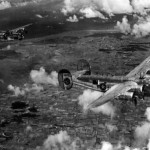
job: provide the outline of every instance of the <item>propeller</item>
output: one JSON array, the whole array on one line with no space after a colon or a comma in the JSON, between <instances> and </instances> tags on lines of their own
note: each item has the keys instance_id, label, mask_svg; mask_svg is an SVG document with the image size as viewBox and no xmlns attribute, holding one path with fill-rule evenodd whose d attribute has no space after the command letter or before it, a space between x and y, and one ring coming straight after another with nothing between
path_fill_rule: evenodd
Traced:
<instances>
[{"instance_id":1,"label":"propeller","mask_svg":"<svg viewBox=\"0 0 150 150\"><path fill-rule=\"evenodd\" d=\"M58 74L58 78L59 84L61 88L67 90L71 89L73 85L72 76L69 70L65 69L61 69Z\"/></svg>"}]
</instances>

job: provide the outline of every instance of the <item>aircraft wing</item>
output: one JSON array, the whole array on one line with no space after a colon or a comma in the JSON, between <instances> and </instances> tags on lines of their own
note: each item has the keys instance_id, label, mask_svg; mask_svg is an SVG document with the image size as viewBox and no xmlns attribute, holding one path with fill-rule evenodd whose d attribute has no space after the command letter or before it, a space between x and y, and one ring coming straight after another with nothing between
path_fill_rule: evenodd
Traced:
<instances>
[{"instance_id":1,"label":"aircraft wing","mask_svg":"<svg viewBox=\"0 0 150 150\"><path fill-rule=\"evenodd\" d=\"M33 24L31 23L17 28L15 29L9 30L12 31L17 31L17 30L25 28Z\"/></svg>"},{"instance_id":2,"label":"aircraft wing","mask_svg":"<svg viewBox=\"0 0 150 150\"><path fill-rule=\"evenodd\" d=\"M147 71L150 70L150 56L147 58L140 64L134 69L129 73L125 76L128 78L135 79L138 79L146 74Z\"/></svg>"},{"instance_id":3,"label":"aircraft wing","mask_svg":"<svg viewBox=\"0 0 150 150\"><path fill-rule=\"evenodd\" d=\"M124 83L118 84L116 84L113 86L106 92L100 97L92 102L92 103L89 104L87 108L88 108L88 109L97 107L102 105L106 103L115 99L116 97L117 99L119 95L123 95L124 93L124 96L126 92L127 93L130 89L137 88L138 84L137 83L132 81L129 81ZM131 94L133 94L132 92Z\"/></svg>"}]
</instances>

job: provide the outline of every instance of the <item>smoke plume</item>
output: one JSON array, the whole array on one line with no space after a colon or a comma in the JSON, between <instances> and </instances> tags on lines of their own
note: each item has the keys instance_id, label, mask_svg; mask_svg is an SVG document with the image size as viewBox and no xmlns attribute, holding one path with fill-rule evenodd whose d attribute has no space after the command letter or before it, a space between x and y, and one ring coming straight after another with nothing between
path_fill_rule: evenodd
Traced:
<instances>
[{"instance_id":1,"label":"smoke plume","mask_svg":"<svg viewBox=\"0 0 150 150\"><path fill-rule=\"evenodd\" d=\"M131 32L131 28L127 18L125 15L122 19L122 22L117 21L117 25L114 27L117 29L122 33L127 34Z\"/></svg>"},{"instance_id":2,"label":"smoke plume","mask_svg":"<svg viewBox=\"0 0 150 150\"><path fill-rule=\"evenodd\" d=\"M141 125L136 127L135 132L135 144L138 146L142 146L146 144L150 138L150 122L147 122L150 121L150 108L149 106L146 110L145 114L146 116L148 121L146 121L141 124Z\"/></svg>"},{"instance_id":3,"label":"smoke plume","mask_svg":"<svg viewBox=\"0 0 150 150\"><path fill-rule=\"evenodd\" d=\"M58 147L56 146L60 145L60 147L64 147L65 149L66 145L66 142L70 142L70 137L65 130L64 132L62 131L61 130L58 134L54 135L47 136L49 137L45 140L44 144L44 148L47 150L51 149L53 147Z\"/></svg>"},{"instance_id":4,"label":"smoke plume","mask_svg":"<svg viewBox=\"0 0 150 150\"><path fill-rule=\"evenodd\" d=\"M23 96L28 93L30 92L34 92L39 93L41 91L43 91L43 87L40 85L35 84L29 85L30 84L26 84L22 87L19 87L11 85L8 85L8 90L12 92L14 92L12 93L16 96Z\"/></svg>"},{"instance_id":5,"label":"smoke plume","mask_svg":"<svg viewBox=\"0 0 150 150\"><path fill-rule=\"evenodd\" d=\"M51 74L48 75L43 67L41 67L39 71L37 70L33 70L30 72L30 76L33 81L34 82L38 84L51 84L55 86L58 86L58 73L56 71L52 71Z\"/></svg>"},{"instance_id":6,"label":"smoke plume","mask_svg":"<svg viewBox=\"0 0 150 150\"><path fill-rule=\"evenodd\" d=\"M103 93L96 91L92 91L88 89L89 90L85 90L82 95L81 94L78 98L79 102L79 106L80 104L83 108L84 113L87 109L87 106L94 101L103 95ZM96 113L100 113L100 112L106 115L113 117L115 114L115 108L111 103L107 103L103 105L96 108L91 108L92 111Z\"/></svg>"},{"instance_id":7,"label":"smoke plume","mask_svg":"<svg viewBox=\"0 0 150 150\"><path fill-rule=\"evenodd\" d=\"M44 142L42 147L38 147L37 150L50 150L54 149L58 150L70 150L87 149L104 150L145 150L142 148L140 149L135 147L135 148L127 146L121 144L121 141L118 142L118 144L114 145L107 141L102 141L100 145L97 145L99 146L95 148L95 144L93 143L89 146L87 141L85 141L83 142L80 138L76 137L75 139L71 138L68 134L67 131L61 131L57 134L53 135L49 135L47 139ZM148 150L150 150L150 139L147 145Z\"/></svg>"},{"instance_id":8,"label":"smoke plume","mask_svg":"<svg viewBox=\"0 0 150 150\"><path fill-rule=\"evenodd\" d=\"M19 87L13 86L14 85L9 85L8 88L8 90L13 92L15 96L16 96L23 95L21 96L25 95L25 90L24 90Z\"/></svg>"},{"instance_id":9,"label":"smoke plume","mask_svg":"<svg viewBox=\"0 0 150 150\"><path fill-rule=\"evenodd\" d=\"M66 131L61 131L57 134L53 135L49 135L47 139L45 140L43 145L44 149L45 150L57 149L64 150L74 150L78 149L77 146L76 142L79 141L80 143L80 139L72 140L71 139L71 138Z\"/></svg>"}]
</instances>

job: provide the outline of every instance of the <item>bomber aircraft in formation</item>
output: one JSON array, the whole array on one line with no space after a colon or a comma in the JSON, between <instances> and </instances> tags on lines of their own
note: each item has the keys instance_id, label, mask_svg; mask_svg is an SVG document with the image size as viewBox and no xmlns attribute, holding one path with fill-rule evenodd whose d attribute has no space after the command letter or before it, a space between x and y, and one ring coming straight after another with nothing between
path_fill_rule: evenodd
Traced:
<instances>
[{"instance_id":1,"label":"bomber aircraft in formation","mask_svg":"<svg viewBox=\"0 0 150 150\"><path fill-rule=\"evenodd\" d=\"M144 101L145 92L147 88L150 84L150 56L147 58L140 64L134 69L125 76L113 76L95 75L91 74L91 67L87 61L85 60L80 60L77 65L77 70L75 73L71 74L69 70L65 69L61 69L58 74L58 79L60 87L66 90L68 90L72 88L73 84L94 90L100 91L103 92L102 96L101 96L88 105L88 108L95 108L115 99L124 100L131 100L136 106L138 99L143 99Z\"/></svg>"},{"instance_id":2,"label":"bomber aircraft in formation","mask_svg":"<svg viewBox=\"0 0 150 150\"><path fill-rule=\"evenodd\" d=\"M33 24L31 23L17 28L15 29L3 31L0 31L0 40L7 41L16 40L14 39L19 40L25 39L24 38L24 33L28 33L27 32L26 28L31 25Z\"/></svg>"}]
</instances>

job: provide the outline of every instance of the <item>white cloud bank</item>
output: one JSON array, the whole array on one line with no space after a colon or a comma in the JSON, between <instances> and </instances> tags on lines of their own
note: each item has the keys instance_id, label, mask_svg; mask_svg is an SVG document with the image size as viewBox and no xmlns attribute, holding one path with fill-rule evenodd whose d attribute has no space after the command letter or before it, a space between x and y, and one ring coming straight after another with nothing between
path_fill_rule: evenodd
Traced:
<instances>
[{"instance_id":1,"label":"white cloud bank","mask_svg":"<svg viewBox=\"0 0 150 150\"><path fill-rule=\"evenodd\" d=\"M3 0L1 1L0 2L0 10L6 9L11 7L11 6L10 2Z\"/></svg>"},{"instance_id":2,"label":"white cloud bank","mask_svg":"<svg viewBox=\"0 0 150 150\"><path fill-rule=\"evenodd\" d=\"M130 25L126 16L124 16L122 20L122 22L117 21L117 23L115 27L117 29L122 33L126 34L130 34L138 38L141 37L142 37L146 36L150 34L150 16L144 17L140 17L138 18L138 22L136 23L131 27L131 25Z\"/></svg>"},{"instance_id":3,"label":"white cloud bank","mask_svg":"<svg viewBox=\"0 0 150 150\"><path fill-rule=\"evenodd\" d=\"M44 1L42 0L29 0L31 1L27 0L0 0L0 10L1 10L13 7L16 6L14 7L19 7L26 6L30 4L39 4L37 3Z\"/></svg>"},{"instance_id":4,"label":"white cloud bank","mask_svg":"<svg viewBox=\"0 0 150 150\"><path fill-rule=\"evenodd\" d=\"M150 34L150 16L146 17L146 19L142 18L140 18L138 22L135 24L134 25L132 31L132 35L135 35L137 37L142 37L146 36Z\"/></svg>"},{"instance_id":5,"label":"white cloud bank","mask_svg":"<svg viewBox=\"0 0 150 150\"><path fill-rule=\"evenodd\" d=\"M104 15L98 11L90 7L86 8L82 8L80 11L80 13L84 15L84 17L89 18L94 18L99 17L97 18L105 19Z\"/></svg>"},{"instance_id":6,"label":"white cloud bank","mask_svg":"<svg viewBox=\"0 0 150 150\"><path fill-rule=\"evenodd\" d=\"M64 6L62 10L62 11L64 14L71 13L82 12L82 10L87 10L91 8L92 7L94 13L95 11L95 14L94 16L99 17L99 15L95 15L99 13L98 12L98 10L100 14L100 12L104 12L108 14L108 15L119 14L126 13L130 13L134 10L132 10L132 6L130 5L130 1L128 0L122 0L124 1L120 0L64 0Z\"/></svg>"},{"instance_id":7,"label":"white cloud bank","mask_svg":"<svg viewBox=\"0 0 150 150\"><path fill-rule=\"evenodd\" d=\"M148 0L64 0L64 5L62 11L65 15L68 13L75 13L79 12L83 9L88 9L92 7L94 12L98 13L97 12L97 11L106 13L107 14L111 16L111 15L118 14L124 14L139 13L143 15L148 13L147 12L149 11L150 7L150 1Z\"/></svg>"},{"instance_id":8,"label":"white cloud bank","mask_svg":"<svg viewBox=\"0 0 150 150\"><path fill-rule=\"evenodd\" d=\"M146 12L150 11L148 10L150 7L150 1L148 0L132 0L131 3L132 6L135 13L136 12L142 14L143 15L148 13Z\"/></svg>"},{"instance_id":9,"label":"white cloud bank","mask_svg":"<svg viewBox=\"0 0 150 150\"><path fill-rule=\"evenodd\" d=\"M67 20L69 22L78 22L79 21L76 15L73 15L73 17L70 16Z\"/></svg>"}]
</instances>

